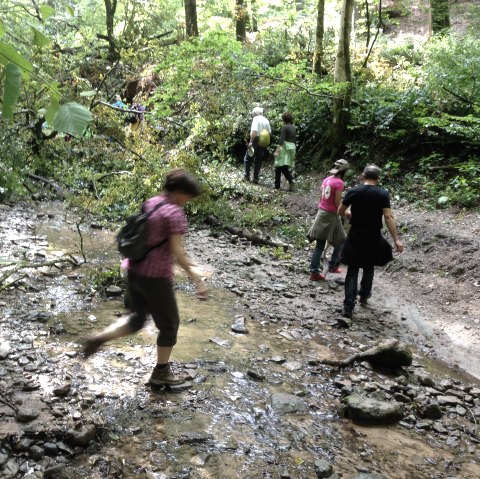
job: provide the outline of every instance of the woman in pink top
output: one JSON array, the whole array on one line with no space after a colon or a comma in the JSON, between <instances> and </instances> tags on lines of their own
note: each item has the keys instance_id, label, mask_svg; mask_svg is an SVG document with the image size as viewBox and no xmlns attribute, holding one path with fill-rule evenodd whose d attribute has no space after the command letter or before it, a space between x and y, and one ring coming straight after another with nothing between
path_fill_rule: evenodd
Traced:
<instances>
[{"instance_id":1,"label":"woman in pink top","mask_svg":"<svg viewBox=\"0 0 480 479\"><path fill-rule=\"evenodd\" d=\"M126 321L117 323L98 334L86 340L83 353L86 358L95 353L105 342L131 334L143 328L149 313L152 317L159 332L157 339L157 363L149 380L152 385L171 385L183 383L184 379L174 375L170 368L169 359L173 348L176 343L179 324L179 316L173 288L173 263L174 259L182 267L195 284L198 299L207 299L207 290L200 276L192 269L194 265L186 255L183 247L182 236L186 233L187 227L186 218L182 208L187 202L200 194L200 188L194 176L184 170L176 169L167 174L163 194L151 198L144 203L144 210L148 211L161 204L147 219L147 245L152 248L143 260L135 262L127 259L122 262L122 266L128 271L128 290L132 313L128 317ZM164 238L168 238L167 242L157 247Z\"/></svg>"},{"instance_id":2,"label":"woman in pink top","mask_svg":"<svg viewBox=\"0 0 480 479\"><path fill-rule=\"evenodd\" d=\"M350 167L349 163L343 159L335 161L334 167L329 172L331 176L329 176L323 180L321 190L321 199L318 208L318 212L315 221L307 235L310 241L316 241L316 245L312 254L310 268L310 280L315 281L325 280L325 275L320 272L320 260L327 241L333 245L334 249L328 265L328 271L332 273L339 273L342 271L339 267L339 256L340 248L346 236L340 218L337 214L337 210L341 203L344 186L343 178L345 173Z\"/></svg>"}]
</instances>

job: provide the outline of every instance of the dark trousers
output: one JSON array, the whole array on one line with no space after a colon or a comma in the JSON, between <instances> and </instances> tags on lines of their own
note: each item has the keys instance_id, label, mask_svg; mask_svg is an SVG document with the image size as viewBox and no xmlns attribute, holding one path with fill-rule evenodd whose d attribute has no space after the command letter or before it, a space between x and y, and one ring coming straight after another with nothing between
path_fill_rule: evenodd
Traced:
<instances>
[{"instance_id":1,"label":"dark trousers","mask_svg":"<svg viewBox=\"0 0 480 479\"><path fill-rule=\"evenodd\" d=\"M129 271L128 274L128 291L130 308L133 312L129 315L128 322L133 331L138 331L144 327L148 314L151 314L155 324L159 331L157 338L157 345L161 347L170 347L176 344L179 325L179 314L174 294L173 285L170 280L162 278L147 278L136 275Z\"/></svg>"},{"instance_id":2,"label":"dark trousers","mask_svg":"<svg viewBox=\"0 0 480 479\"><path fill-rule=\"evenodd\" d=\"M350 312L355 308L358 284L359 267L348 266L345 282L345 294L344 307L345 311ZM360 284L360 289L359 294L361 298L366 299L371 295L371 293L374 275L374 266L363 267L362 278Z\"/></svg>"},{"instance_id":3,"label":"dark trousers","mask_svg":"<svg viewBox=\"0 0 480 479\"><path fill-rule=\"evenodd\" d=\"M291 186L293 182L293 178L292 174L288 165L284 165L279 167L275 167L275 189L280 189L281 177L282 172L284 176Z\"/></svg>"},{"instance_id":4,"label":"dark trousers","mask_svg":"<svg viewBox=\"0 0 480 479\"><path fill-rule=\"evenodd\" d=\"M244 176L246 180L250 180L250 172L252 160L254 165L253 174L253 182L258 183L259 179L259 175L262 163L267 153L267 149L261 147L257 145L259 144L254 144L254 154L251 158L246 152L244 159Z\"/></svg>"}]
</instances>

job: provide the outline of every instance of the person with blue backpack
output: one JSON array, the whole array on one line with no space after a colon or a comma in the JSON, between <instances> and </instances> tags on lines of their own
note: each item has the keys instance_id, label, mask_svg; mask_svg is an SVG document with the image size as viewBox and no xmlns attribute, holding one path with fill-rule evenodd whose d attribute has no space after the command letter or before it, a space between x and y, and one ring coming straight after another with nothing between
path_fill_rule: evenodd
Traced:
<instances>
[{"instance_id":1,"label":"person with blue backpack","mask_svg":"<svg viewBox=\"0 0 480 479\"><path fill-rule=\"evenodd\" d=\"M185 253L182 238L187 230L187 222L182 207L188 202L200 194L200 188L195 177L182 169L174 169L167 174L164 186L164 193L151 198L145 202L142 208L143 221L141 239L145 241L145 252L140 254L135 260L133 255L122 260L122 267L127 270L128 292L132 312L125 321L117 323L96 335L85 340L83 354L86 359L96 352L104 343L139 331L145 324L148 313L152 316L159 333L157 337L157 363L149 380L149 384L156 386L181 384L185 380L173 373L169 363L170 356L176 343L179 324L179 314L173 288L174 260L183 268L195 285L198 299L206 301L208 293L200 275L195 271L195 266ZM137 223L141 215L136 215Z\"/></svg>"},{"instance_id":2,"label":"person with blue backpack","mask_svg":"<svg viewBox=\"0 0 480 479\"><path fill-rule=\"evenodd\" d=\"M244 180L250 182L250 172L252 160L254 165L253 178L253 183L258 184L259 180L259 175L262 163L267 154L267 149L270 144L271 127L268 119L263 114L263 109L260 107L255 107L252 111L253 118L250 130L250 139L247 147L247 151L244 158Z\"/></svg>"}]
</instances>

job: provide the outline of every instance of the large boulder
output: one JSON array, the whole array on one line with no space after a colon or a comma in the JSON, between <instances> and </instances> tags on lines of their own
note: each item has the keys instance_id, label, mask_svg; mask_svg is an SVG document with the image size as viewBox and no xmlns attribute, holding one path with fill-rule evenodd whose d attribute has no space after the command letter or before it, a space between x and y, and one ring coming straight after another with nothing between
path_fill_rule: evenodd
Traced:
<instances>
[{"instance_id":1,"label":"large boulder","mask_svg":"<svg viewBox=\"0 0 480 479\"><path fill-rule=\"evenodd\" d=\"M346 417L359 424L368 425L391 424L400 421L404 415L404 409L402 404L394 401L392 402L378 400L353 394L343 399L343 412Z\"/></svg>"}]
</instances>

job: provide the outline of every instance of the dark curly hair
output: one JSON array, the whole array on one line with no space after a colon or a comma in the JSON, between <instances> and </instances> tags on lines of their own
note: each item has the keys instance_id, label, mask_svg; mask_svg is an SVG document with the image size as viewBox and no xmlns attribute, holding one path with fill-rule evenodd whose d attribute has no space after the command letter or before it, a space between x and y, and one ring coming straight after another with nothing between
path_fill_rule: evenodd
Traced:
<instances>
[{"instance_id":1,"label":"dark curly hair","mask_svg":"<svg viewBox=\"0 0 480 479\"><path fill-rule=\"evenodd\" d=\"M292 114L288 112L286 112L282 114L282 120L287 124L292 124L294 119Z\"/></svg>"}]
</instances>

